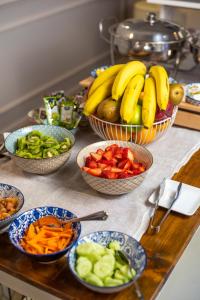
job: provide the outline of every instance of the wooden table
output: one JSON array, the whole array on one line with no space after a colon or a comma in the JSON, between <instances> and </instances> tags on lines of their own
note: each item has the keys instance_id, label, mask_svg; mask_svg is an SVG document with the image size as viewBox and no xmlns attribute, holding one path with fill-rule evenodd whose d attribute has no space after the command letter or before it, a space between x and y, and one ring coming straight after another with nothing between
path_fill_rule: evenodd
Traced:
<instances>
[{"instance_id":1,"label":"wooden table","mask_svg":"<svg viewBox=\"0 0 200 300\"><path fill-rule=\"evenodd\" d=\"M115 300L131 300L138 299L133 286L117 294L105 295L94 293L84 287L75 280L70 273L67 265L66 258L61 259L55 263L46 265L37 263L19 252L10 244L6 233L0 236L0 270L12 276L22 281L38 288L62 299L79 300L96 300L100 299ZM155 235L147 233L143 236L141 243L147 251L148 257L148 262L147 267L142 276L139 280L139 284L144 295L144 300L154 299L167 279L200 223L200 208L193 216L188 217L172 212L163 225L159 234ZM192 157L187 164L180 169L178 173L173 176L173 179L195 186L200 187L200 149ZM165 210L159 209L157 217L160 218L163 214Z\"/></svg>"}]
</instances>

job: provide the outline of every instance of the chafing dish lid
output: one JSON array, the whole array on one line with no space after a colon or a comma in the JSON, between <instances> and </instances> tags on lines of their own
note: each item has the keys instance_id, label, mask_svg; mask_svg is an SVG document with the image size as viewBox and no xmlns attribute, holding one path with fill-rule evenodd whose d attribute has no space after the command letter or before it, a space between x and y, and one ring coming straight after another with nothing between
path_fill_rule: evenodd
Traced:
<instances>
[{"instance_id":1,"label":"chafing dish lid","mask_svg":"<svg viewBox=\"0 0 200 300\"><path fill-rule=\"evenodd\" d=\"M120 23L112 25L109 29L111 35L118 38L129 40L133 40L149 42L154 43L165 43L176 42L181 41L186 39L187 35L187 31L182 27L178 25L165 20L157 19L156 14L150 12L145 20L128 19Z\"/></svg>"}]
</instances>

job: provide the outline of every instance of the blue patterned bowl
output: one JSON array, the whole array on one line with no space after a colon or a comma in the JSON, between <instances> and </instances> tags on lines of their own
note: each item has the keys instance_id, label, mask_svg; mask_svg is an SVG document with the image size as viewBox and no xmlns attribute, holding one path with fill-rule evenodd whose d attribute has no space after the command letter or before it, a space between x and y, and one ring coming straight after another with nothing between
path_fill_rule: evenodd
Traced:
<instances>
[{"instance_id":1,"label":"blue patterned bowl","mask_svg":"<svg viewBox=\"0 0 200 300\"><path fill-rule=\"evenodd\" d=\"M43 174L47 174L51 173L55 171L62 166L67 162L70 156L72 148L75 142L74 135L68 130L62 127L50 125L33 125L31 126L25 127L17 130L9 134L5 141L5 147L8 152L16 164L25 171L30 173ZM23 158L15 155L17 139L26 135L33 130L37 130L46 135L52 136L53 137L60 141L67 137L71 139L72 145L71 149L68 151L56 156L49 158L33 159L35 158Z\"/></svg>"},{"instance_id":2,"label":"blue patterned bowl","mask_svg":"<svg viewBox=\"0 0 200 300\"><path fill-rule=\"evenodd\" d=\"M33 254L27 252L20 246L20 242L24 235L27 229L30 224L36 221L40 218L45 216L52 215L60 219L67 219L72 218L77 216L69 211L65 209L56 207L50 207L46 206L44 207L40 207L34 208L23 213L18 216L9 227L9 237L11 242L18 250L27 255L41 262L51 262L56 260L65 255L71 247L75 244L79 237L81 232L81 226L80 222L73 223L72 226L74 234L73 238L69 246L62 250L51 254L45 254L41 255Z\"/></svg>"},{"instance_id":3,"label":"blue patterned bowl","mask_svg":"<svg viewBox=\"0 0 200 300\"><path fill-rule=\"evenodd\" d=\"M139 242L130 236L126 234L120 232L114 231L97 231L99 232L94 232L87 235L78 240L77 244L72 247L69 253L68 259L69 263L69 267L72 273L78 281L88 288L94 291L102 293L109 293L118 292L128 287L133 284L133 282L137 280L140 276L144 270L146 266L147 256L144 249ZM121 244L121 249L131 261L131 266L136 270L136 276L132 280L127 283L123 284L119 286L111 287L103 287L95 286L86 282L77 275L75 268L77 256L76 253L76 249L79 244L87 242L95 242L100 244L106 247L112 240L116 240Z\"/></svg>"},{"instance_id":4,"label":"blue patterned bowl","mask_svg":"<svg viewBox=\"0 0 200 300\"><path fill-rule=\"evenodd\" d=\"M15 187L11 185L3 183L0 183L0 198L11 197L16 197L18 200L18 204L15 213L9 217L6 218L2 220L0 220L0 232L3 232L7 227L17 216L19 214L22 207L24 203L24 197L21 191L19 190Z\"/></svg>"}]
</instances>

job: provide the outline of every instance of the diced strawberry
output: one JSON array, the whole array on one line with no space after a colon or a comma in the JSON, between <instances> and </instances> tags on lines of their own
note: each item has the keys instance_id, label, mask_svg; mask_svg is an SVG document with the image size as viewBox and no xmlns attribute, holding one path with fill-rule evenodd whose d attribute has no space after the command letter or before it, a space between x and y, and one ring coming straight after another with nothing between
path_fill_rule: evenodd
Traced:
<instances>
[{"instance_id":1,"label":"diced strawberry","mask_svg":"<svg viewBox=\"0 0 200 300\"><path fill-rule=\"evenodd\" d=\"M104 151L101 149L99 149L95 152L98 154L103 155Z\"/></svg>"},{"instance_id":2,"label":"diced strawberry","mask_svg":"<svg viewBox=\"0 0 200 300\"><path fill-rule=\"evenodd\" d=\"M118 161L116 160L118 159L112 158L109 162L108 160L109 165L113 166L114 168L116 166Z\"/></svg>"},{"instance_id":3,"label":"diced strawberry","mask_svg":"<svg viewBox=\"0 0 200 300\"><path fill-rule=\"evenodd\" d=\"M133 175L133 171L130 170L126 170L127 173L131 175Z\"/></svg>"},{"instance_id":4,"label":"diced strawberry","mask_svg":"<svg viewBox=\"0 0 200 300\"><path fill-rule=\"evenodd\" d=\"M107 171L111 171L111 169L112 167L108 165L104 170Z\"/></svg>"},{"instance_id":5,"label":"diced strawberry","mask_svg":"<svg viewBox=\"0 0 200 300\"><path fill-rule=\"evenodd\" d=\"M133 169L139 169L140 168L140 164L136 162L132 162L132 165Z\"/></svg>"},{"instance_id":6,"label":"diced strawberry","mask_svg":"<svg viewBox=\"0 0 200 300\"><path fill-rule=\"evenodd\" d=\"M120 161L117 166L119 167L117 168L124 169L124 167L126 164L128 160L126 159L121 161Z\"/></svg>"},{"instance_id":7,"label":"diced strawberry","mask_svg":"<svg viewBox=\"0 0 200 300\"><path fill-rule=\"evenodd\" d=\"M98 162L99 161L101 160L102 156L102 154L98 154L98 153L91 152L90 154L93 159Z\"/></svg>"},{"instance_id":8,"label":"diced strawberry","mask_svg":"<svg viewBox=\"0 0 200 300\"><path fill-rule=\"evenodd\" d=\"M125 170L129 170L131 167L131 162L128 158L127 161L124 167Z\"/></svg>"},{"instance_id":9,"label":"diced strawberry","mask_svg":"<svg viewBox=\"0 0 200 300\"><path fill-rule=\"evenodd\" d=\"M140 166L139 168L140 172L144 172L145 171L145 167L144 166Z\"/></svg>"},{"instance_id":10,"label":"diced strawberry","mask_svg":"<svg viewBox=\"0 0 200 300\"><path fill-rule=\"evenodd\" d=\"M129 177L131 176L129 174L125 172L122 172L118 174L118 178L121 179L123 179Z\"/></svg>"},{"instance_id":11,"label":"diced strawberry","mask_svg":"<svg viewBox=\"0 0 200 300\"><path fill-rule=\"evenodd\" d=\"M129 159L131 161L135 160L134 159L134 155L131 149L129 148L124 148L123 151L122 158L125 159Z\"/></svg>"},{"instance_id":12,"label":"diced strawberry","mask_svg":"<svg viewBox=\"0 0 200 300\"><path fill-rule=\"evenodd\" d=\"M87 168L87 170L84 169L85 171L91 175L99 177L100 175L101 177L102 170L100 168L90 169L92 168Z\"/></svg>"},{"instance_id":13,"label":"diced strawberry","mask_svg":"<svg viewBox=\"0 0 200 300\"><path fill-rule=\"evenodd\" d=\"M85 164L86 167L89 167L89 164L92 159L91 156L87 156L89 157L86 157Z\"/></svg>"},{"instance_id":14,"label":"diced strawberry","mask_svg":"<svg viewBox=\"0 0 200 300\"><path fill-rule=\"evenodd\" d=\"M112 149L116 149L120 147L116 144L112 144L111 147Z\"/></svg>"},{"instance_id":15,"label":"diced strawberry","mask_svg":"<svg viewBox=\"0 0 200 300\"><path fill-rule=\"evenodd\" d=\"M112 172L108 170L103 170L102 175L102 177L109 179L117 179L118 178L118 174L114 172Z\"/></svg>"},{"instance_id":16,"label":"diced strawberry","mask_svg":"<svg viewBox=\"0 0 200 300\"><path fill-rule=\"evenodd\" d=\"M118 159L122 159L123 149L122 147L120 147L116 148L116 149L114 157Z\"/></svg>"},{"instance_id":17,"label":"diced strawberry","mask_svg":"<svg viewBox=\"0 0 200 300\"><path fill-rule=\"evenodd\" d=\"M101 168L102 170L107 167L107 164L102 163L98 162L98 168Z\"/></svg>"},{"instance_id":18,"label":"diced strawberry","mask_svg":"<svg viewBox=\"0 0 200 300\"><path fill-rule=\"evenodd\" d=\"M110 151L111 150L111 146L112 145L108 146L105 148L105 152Z\"/></svg>"},{"instance_id":19,"label":"diced strawberry","mask_svg":"<svg viewBox=\"0 0 200 300\"><path fill-rule=\"evenodd\" d=\"M90 160L87 165L88 168L93 168L91 169L98 168L97 162L93 161L95 160Z\"/></svg>"},{"instance_id":20,"label":"diced strawberry","mask_svg":"<svg viewBox=\"0 0 200 300\"><path fill-rule=\"evenodd\" d=\"M119 168L115 167L111 167L111 172L117 173L121 173L119 172L123 171Z\"/></svg>"},{"instance_id":21,"label":"diced strawberry","mask_svg":"<svg viewBox=\"0 0 200 300\"><path fill-rule=\"evenodd\" d=\"M110 150L105 152L104 152L103 156L106 160L110 161L113 157L112 150Z\"/></svg>"},{"instance_id":22,"label":"diced strawberry","mask_svg":"<svg viewBox=\"0 0 200 300\"><path fill-rule=\"evenodd\" d=\"M138 175L142 172L138 169L136 169L132 171L133 173L133 175Z\"/></svg>"},{"instance_id":23,"label":"diced strawberry","mask_svg":"<svg viewBox=\"0 0 200 300\"><path fill-rule=\"evenodd\" d=\"M89 168L87 167L82 167L82 170L86 172L88 172Z\"/></svg>"}]
</instances>

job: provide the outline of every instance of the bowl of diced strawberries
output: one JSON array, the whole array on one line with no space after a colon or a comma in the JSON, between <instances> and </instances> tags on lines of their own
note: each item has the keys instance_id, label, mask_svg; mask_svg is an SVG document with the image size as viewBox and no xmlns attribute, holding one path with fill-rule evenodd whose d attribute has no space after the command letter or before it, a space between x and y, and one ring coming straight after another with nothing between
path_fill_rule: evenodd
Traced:
<instances>
[{"instance_id":1,"label":"bowl of diced strawberries","mask_svg":"<svg viewBox=\"0 0 200 300\"><path fill-rule=\"evenodd\" d=\"M78 154L77 159L77 163L81 171L83 177L87 184L94 189L102 193L113 195L118 195L130 192L139 186L143 181L145 176L152 165L153 161L152 154L145 147L129 142L111 140L109 141L103 141L91 144L82 149Z\"/></svg>"}]
</instances>

